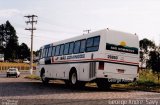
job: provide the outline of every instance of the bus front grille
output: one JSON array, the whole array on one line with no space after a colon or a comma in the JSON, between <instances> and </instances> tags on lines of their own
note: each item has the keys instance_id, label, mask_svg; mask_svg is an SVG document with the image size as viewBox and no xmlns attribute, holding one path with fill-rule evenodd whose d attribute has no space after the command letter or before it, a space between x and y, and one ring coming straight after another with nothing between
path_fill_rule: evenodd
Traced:
<instances>
[{"instance_id":1,"label":"bus front grille","mask_svg":"<svg viewBox=\"0 0 160 105\"><path fill-rule=\"evenodd\" d=\"M96 62L90 62L89 71L89 78L92 78L96 76Z\"/></svg>"}]
</instances>

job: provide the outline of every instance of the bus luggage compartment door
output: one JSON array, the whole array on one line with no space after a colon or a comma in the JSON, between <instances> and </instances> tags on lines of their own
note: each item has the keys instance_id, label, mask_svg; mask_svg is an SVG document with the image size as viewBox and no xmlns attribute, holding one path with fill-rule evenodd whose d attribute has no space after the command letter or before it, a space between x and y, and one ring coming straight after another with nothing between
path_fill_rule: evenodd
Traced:
<instances>
[{"instance_id":1,"label":"bus luggage compartment door","mask_svg":"<svg viewBox=\"0 0 160 105\"><path fill-rule=\"evenodd\" d=\"M89 79L91 79L95 77L96 75L96 62L90 62L89 65Z\"/></svg>"}]
</instances>

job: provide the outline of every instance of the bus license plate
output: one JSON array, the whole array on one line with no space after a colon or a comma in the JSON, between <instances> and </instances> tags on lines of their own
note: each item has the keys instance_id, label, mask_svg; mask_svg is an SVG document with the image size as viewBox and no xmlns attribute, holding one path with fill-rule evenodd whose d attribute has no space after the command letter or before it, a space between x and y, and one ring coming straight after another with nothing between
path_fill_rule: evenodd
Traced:
<instances>
[{"instance_id":1,"label":"bus license plate","mask_svg":"<svg viewBox=\"0 0 160 105\"><path fill-rule=\"evenodd\" d=\"M125 70L123 69L117 69L118 73L124 73Z\"/></svg>"}]
</instances>

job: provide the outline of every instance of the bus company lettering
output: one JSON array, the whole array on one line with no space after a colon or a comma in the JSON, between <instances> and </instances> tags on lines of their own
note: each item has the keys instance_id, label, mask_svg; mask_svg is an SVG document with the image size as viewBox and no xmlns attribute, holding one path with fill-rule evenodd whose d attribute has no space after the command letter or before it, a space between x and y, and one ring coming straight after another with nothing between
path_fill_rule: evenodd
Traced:
<instances>
[{"instance_id":1,"label":"bus company lettering","mask_svg":"<svg viewBox=\"0 0 160 105\"><path fill-rule=\"evenodd\" d=\"M55 61L62 60L74 59L85 58L85 54L81 54L77 55L73 55L67 56L56 57L55 60Z\"/></svg>"},{"instance_id":2,"label":"bus company lettering","mask_svg":"<svg viewBox=\"0 0 160 105\"><path fill-rule=\"evenodd\" d=\"M85 54L78 54L80 55L75 55L67 56L67 59L74 59L85 58Z\"/></svg>"},{"instance_id":3,"label":"bus company lettering","mask_svg":"<svg viewBox=\"0 0 160 105\"><path fill-rule=\"evenodd\" d=\"M134 53L134 50L123 48L118 48L118 51L122 51L127 52Z\"/></svg>"},{"instance_id":4,"label":"bus company lettering","mask_svg":"<svg viewBox=\"0 0 160 105\"><path fill-rule=\"evenodd\" d=\"M112 51L113 50L117 50L117 47L115 47L111 46Z\"/></svg>"},{"instance_id":5,"label":"bus company lettering","mask_svg":"<svg viewBox=\"0 0 160 105\"><path fill-rule=\"evenodd\" d=\"M124 48L117 46L111 46L111 50L121 51L134 53L134 50L130 49Z\"/></svg>"}]
</instances>

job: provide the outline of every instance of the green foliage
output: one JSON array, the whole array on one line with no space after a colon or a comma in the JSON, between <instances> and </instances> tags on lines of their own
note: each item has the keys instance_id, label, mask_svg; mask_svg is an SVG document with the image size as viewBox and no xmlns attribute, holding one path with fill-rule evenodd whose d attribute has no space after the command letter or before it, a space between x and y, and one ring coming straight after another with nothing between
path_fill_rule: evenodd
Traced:
<instances>
[{"instance_id":1,"label":"green foliage","mask_svg":"<svg viewBox=\"0 0 160 105\"><path fill-rule=\"evenodd\" d=\"M156 46L154 42L145 38L146 39L140 40L140 50L141 48L140 55L140 61L142 65L141 66L142 68L143 63L147 62L146 63L147 68L152 69L154 73L158 73L159 75L160 71L160 65L159 67L160 63L160 51L158 46ZM159 81L160 76L158 75L157 76ZM147 59L148 58L150 59Z\"/></svg>"},{"instance_id":2,"label":"green foliage","mask_svg":"<svg viewBox=\"0 0 160 105\"><path fill-rule=\"evenodd\" d=\"M144 53L146 53L150 50L148 49L154 49L155 45L155 43L153 41L149 40L146 38L142 39L144 40L140 40L139 44L140 42L140 49L144 51Z\"/></svg>"},{"instance_id":3,"label":"green foliage","mask_svg":"<svg viewBox=\"0 0 160 105\"><path fill-rule=\"evenodd\" d=\"M160 55L159 51L153 50L155 51L150 51L149 56L150 59L147 61L147 67L152 69L154 73L155 72L158 72L159 74L160 70Z\"/></svg>"},{"instance_id":4,"label":"green foliage","mask_svg":"<svg viewBox=\"0 0 160 105\"><path fill-rule=\"evenodd\" d=\"M0 32L1 40L0 38L1 42L2 43L6 43L6 44L5 48L6 46L5 50L4 48L5 60L12 60L17 58L18 44L18 38L16 34L16 32L14 28L10 23L11 22L7 21L6 24L2 24L0 30L1 34Z\"/></svg>"},{"instance_id":5,"label":"green foliage","mask_svg":"<svg viewBox=\"0 0 160 105\"><path fill-rule=\"evenodd\" d=\"M157 74L152 72L151 70L144 70L146 71L141 71L139 74L139 81L138 79L137 84L142 85L140 84L145 85L154 85L158 83Z\"/></svg>"},{"instance_id":6,"label":"green foliage","mask_svg":"<svg viewBox=\"0 0 160 105\"><path fill-rule=\"evenodd\" d=\"M4 33L5 27L3 23L1 26L0 24L0 47L3 48L5 47L4 44L6 38L5 37L5 31ZM5 51L1 49L1 50L4 51L0 53L4 53L4 52Z\"/></svg>"},{"instance_id":7,"label":"green foliage","mask_svg":"<svg viewBox=\"0 0 160 105\"><path fill-rule=\"evenodd\" d=\"M111 86L114 88L120 88L130 90L134 90L149 91L156 92L160 92L160 81L159 83L157 77L156 79L157 73L154 73L150 70L143 70L145 71L140 71L139 76L139 77L138 81L132 83L126 84L115 84Z\"/></svg>"},{"instance_id":8,"label":"green foliage","mask_svg":"<svg viewBox=\"0 0 160 105\"><path fill-rule=\"evenodd\" d=\"M24 59L29 57L30 55L30 51L27 45L23 43L19 46L18 39L17 34L16 36L16 31L12 25L11 25L9 21L6 21L6 23L1 25L0 26L0 53L4 53L4 56L5 60L14 61L16 59Z\"/></svg>"},{"instance_id":9,"label":"green foliage","mask_svg":"<svg viewBox=\"0 0 160 105\"><path fill-rule=\"evenodd\" d=\"M30 79L34 79L39 80L42 79L40 77L33 74L31 75L29 75L24 78Z\"/></svg>"},{"instance_id":10,"label":"green foliage","mask_svg":"<svg viewBox=\"0 0 160 105\"><path fill-rule=\"evenodd\" d=\"M146 61L146 56L150 51L150 50L155 48L156 47L155 43L150 40L149 40L145 38L139 41L140 45L140 56L141 68Z\"/></svg>"},{"instance_id":11,"label":"green foliage","mask_svg":"<svg viewBox=\"0 0 160 105\"><path fill-rule=\"evenodd\" d=\"M19 59L25 59L29 57L30 55L30 50L26 44L24 43L22 43L19 47L19 53L18 51Z\"/></svg>"},{"instance_id":12,"label":"green foliage","mask_svg":"<svg viewBox=\"0 0 160 105\"><path fill-rule=\"evenodd\" d=\"M4 47L2 46L0 46L0 54L3 54L4 52Z\"/></svg>"}]
</instances>

